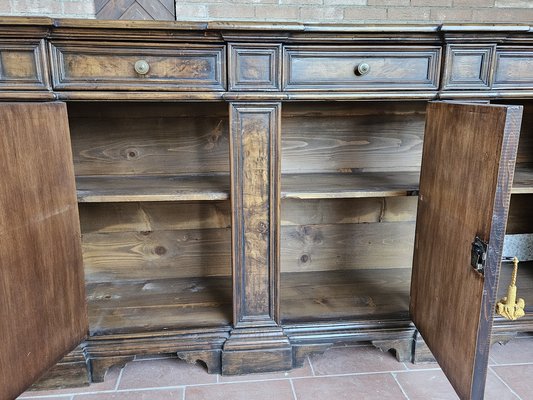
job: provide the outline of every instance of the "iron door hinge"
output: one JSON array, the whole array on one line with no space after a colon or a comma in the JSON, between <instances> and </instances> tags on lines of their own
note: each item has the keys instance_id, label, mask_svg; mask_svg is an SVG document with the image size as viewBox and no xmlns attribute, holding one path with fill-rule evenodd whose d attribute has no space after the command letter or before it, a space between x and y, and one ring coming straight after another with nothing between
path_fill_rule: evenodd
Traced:
<instances>
[{"instance_id":1,"label":"iron door hinge","mask_svg":"<svg viewBox=\"0 0 533 400\"><path fill-rule=\"evenodd\" d=\"M486 262L486 257L488 244L480 239L477 235L472 245L471 254L471 265L478 273L484 274L484 270Z\"/></svg>"}]
</instances>

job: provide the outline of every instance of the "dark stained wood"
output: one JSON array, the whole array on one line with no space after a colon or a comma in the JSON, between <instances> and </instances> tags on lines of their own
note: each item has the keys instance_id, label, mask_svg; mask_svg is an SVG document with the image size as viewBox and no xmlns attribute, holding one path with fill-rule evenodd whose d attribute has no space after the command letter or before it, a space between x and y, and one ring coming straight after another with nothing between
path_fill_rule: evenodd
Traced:
<instances>
[{"instance_id":1,"label":"dark stained wood","mask_svg":"<svg viewBox=\"0 0 533 400\"><path fill-rule=\"evenodd\" d=\"M479 89L489 89L490 83L492 62L496 48L495 44L480 45L478 44L461 44L447 45L445 63L443 89L448 90Z\"/></svg>"},{"instance_id":2,"label":"dark stained wood","mask_svg":"<svg viewBox=\"0 0 533 400\"><path fill-rule=\"evenodd\" d=\"M279 325L279 297L280 195L280 141L281 103L230 103L230 116L231 173L233 284L234 295L233 306L233 319L234 329L225 344L222 356L222 369L225 374L238 374L290 369L292 365L292 353L289 341Z\"/></svg>"},{"instance_id":3,"label":"dark stained wood","mask_svg":"<svg viewBox=\"0 0 533 400\"><path fill-rule=\"evenodd\" d=\"M512 46L502 46L496 50L496 58L494 70L494 77L493 88L503 89L506 88L519 88L524 89L529 88L533 88L533 53L530 47Z\"/></svg>"},{"instance_id":4,"label":"dark stained wood","mask_svg":"<svg viewBox=\"0 0 533 400\"><path fill-rule=\"evenodd\" d=\"M96 19L127 20L175 20L175 6L173 0L95 0Z\"/></svg>"},{"instance_id":5,"label":"dark stained wood","mask_svg":"<svg viewBox=\"0 0 533 400\"><path fill-rule=\"evenodd\" d=\"M0 43L0 90L45 90L50 88L46 55L46 45L44 40L2 40Z\"/></svg>"},{"instance_id":6,"label":"dark stained wood","mask_svg":"<svg viewBox=\"0 0 533 400\"><path fill-rule=\"evenodd\" d=\"M283 323L313 322L319 320L390 318L406 318L408 314L411 268L400 268L398 269L370 269L304 273L282 273L281 280L281 313Z\"/></svg>"},{"instance_id":7,"label":"dark stained wood","mask_svg":"<svg viewBox=\"0 0 533 400\"><path fill-rule=\"evenodd\" d=\"M336 198L381 197L406 196L418 191L419 172L364 172L362 173L353 173L335 174L331 173L315 174L284 174L282 177L282 189L281 194L282 198L309 199Z\"/></svg>"},{"instance_id":8,"label":"dark stained wood","mask_svg":"<svg viewBox=\"0 0 533 400\"><path fill-rule=\"evenodd\" d=\"M228 72L229 70L229 90L234 91L277 91L281 90L281 45L263 44L257 43L252 45L248 44L230 44L229 49Z\"/></svg>"},{"instance_id":9,"label":"dark stained wood","mask_svg":"<svg viewBox=\"0 0 533 400\"><path fill-rule=\"evenodd\" d=\"M281 209L281 227L288 225L309 225L332 224L354 224L380 222L414 222L416 218L417 197L411 196L407 197L363 198L305 200L283 199Z\"/></svg>"},{"instance_id":10,"label":"dark stained wood","mask_svg":"<svg viewBox=\"0 0 533 400\"><path fill-rule=\"evenodd\" d=\"M282 116L282 174L311 173L322 173L388 171L418 171L420 166L424 128L425 103L345 103L290 103L284 104Z\"/></svg>"},{"instance_id":11,"label":"dark stained wood","mask_svg":"<svg viewBox=\"0 0 533 400\"><path fill-rule=\"evenodd\" d=\"M283 86L284 90L316 90L339 91L362 90L395 90L436 89L438 85L440 62L440 47L414 47L405 48L382 46L378 49L373 47L303 46L284 46ZM355 72L358 66L365 63L371 68L366 74L359 74Z\"/></svg>"},{"instance_id":12,"label":"dark stained wood","mask_svg":"<svg viewBox=\"0 0 533 400\"><path fill-rule=\"evenodd\" d=\"M383 222L377 223L314 225L283 226L281 233L281 268L283 272L307 272L312 271L378 268L402 268L409 267L412 263L415 223L411 222Z\"/></svg>"},{"instance_id":13,"label":"dark stained wood","mask_svg":"<svg viewBox=\"0 0 533 400\"><path fill-rule=\"evenodd\" d=\"M229 228L217 229L196 229L103 233L88 233L83 235L83 252L86 282L118 282L151 278L156 279L193 277L202 276L229 276L231 271L231 233Z\"/></svg>"},{"instance_id":14,"label":"dark stained wood","mask_svg":"<svg viewBox=\"0 0 533 400\"><path fill-rule=\"evenodd\" d=\"M223 91L226 87L226 69L225 47L221 45L183 44L179 46L173 45L134 44L120 43L53 41L51 45L51 61L53 88L60 90L128 90L181 91ZM138 73L135 66L138 61L145 61L150 66L146 73Z\"/></svg>"},{"instance_id":15,"label":"dark stained wood","mask_svg":"<svg viewBox=\"0 0 533 400\"><path fill-rule=\"evenodd\" d=\"M410 310L412 319L460 397L464 399L483 399L489 346L501 254L518 141L522 108L518 106L507 106L443 103L429 103L426 127L415 242ZM471 267L471 244L476 236L489 243L484 276Z\"/></svg>"},{"instance_id":16,"label":"dark stained wood","mask_svg":"<svg viewBox=\"0 0 533 400\"><path fill-rule=\"evenodd\" d=\"M0 299L0 333L1 339L0 364L0 399L12 399L19 395L44 372L83 339L87 331L79 226L66 111L63 103L0 103L0 168L2 175L0 182L0 269Z\"/></svg>"},{"instance_id":17,"label":"dark stained wood","mask_svg":"<svg viewBox=\"0 0 533 400\"><path fill-rule=\"evenodd\" d=\"M159 0L155 1L139 0L96 0L95 5L97 19L146 20L175 20L175 14L174 1L170 0Z\"/></svg>"},{"instance_id":18,"label":"dark stained wood","mask_svg":"<svg viewBox=\"0 0 533 400\"><path fill-rule=\"evenodd\" d=\"M79 204L79 208L82 234L99 233L134 232L144 232L198 229L231 228L230 202L156 202L122 203L91 203ZM395 218L397 208L389 202L387 206L387 213L384 218Z\"/></svg>"},{"instance_id":19,"label":"dark stained wood","mask_svg":"<svg viewBox=\"0 0 533 400\"><path fill-rule=\"evenodd\" d=\"M163 175L141 176L122 176L114 175L84 176L76 178L77 196L79 202L105 202L172 201L217 200L225 200L229 198L229 175L222 175L185 175L167 176Z\"/></svg>"},{"instance_id":20,"label":"dark stained wood","mask_svg":"<svg viewBox=\"0 0 533 400\"><path fill-rule=\"evenodd\" d=\"M531 207L533 200L532 195L513 195L511 198L506 234L515 234L532 233L533 229L533 207Z\"/></svg>"},{"instance_id":21,"label":"dark stained wood","mask_svg":"<svg viewBox=\"0 0 533 400\"><path fill-rule=\"evenodd\" d=\"M232 298L230 277L209 277L211 278L165 279L149 279L126 282L115 281L106 283L91 283L87 285L87 296L90 331L90 335L97 335L159 331L173 329L218 326L228 326L231 322L231 310Z\"/></svg>"},{"instance_id":22,"label":"dark stained wood","mask_svg":"<svg viewBox=\"0 0 533 400\"><path fill-rule=\"evenodd\" d=\"M213 103L202 105L198 103L172 104L140 103L131 104L119 103L110 107L105 104L69 103L69 111L75 171L77 176L88 175L159 175L229 173L228 109L222 103Z\"/></svg>"}]
</instances>

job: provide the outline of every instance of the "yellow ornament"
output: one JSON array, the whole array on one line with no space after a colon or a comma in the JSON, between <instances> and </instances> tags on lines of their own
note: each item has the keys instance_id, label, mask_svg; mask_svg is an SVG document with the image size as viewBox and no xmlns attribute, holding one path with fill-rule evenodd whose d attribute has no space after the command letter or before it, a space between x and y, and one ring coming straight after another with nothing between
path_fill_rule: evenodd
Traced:
<instances>
[{"instance_id":1,"label":"yellow ornament","mask_svg":"<svg viewBox=\"0 0 533 400\"><path fill-rule=\"evenodd\" d=\"M513 262L514 264L511 282L508 288L507 297L503 297L497 304L496 313L510 320L515 320L525 315L524 309L525 305L524 299L520 298L516 301L516 295L517 291L516 282L518 266L518 259L514 256Z\"/></svg>"}]
</instances>

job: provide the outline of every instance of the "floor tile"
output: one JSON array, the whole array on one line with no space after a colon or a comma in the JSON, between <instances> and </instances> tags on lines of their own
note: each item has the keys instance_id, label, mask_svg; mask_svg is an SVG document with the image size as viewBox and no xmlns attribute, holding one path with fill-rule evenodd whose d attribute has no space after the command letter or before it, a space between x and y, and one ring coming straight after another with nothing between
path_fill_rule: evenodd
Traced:
<instances>
[{"instance_id":1,"label":"floor tile","mask_svg":"<svg viewBox=\"0 0 533 400\"><path fill-rule=\"evenodd\" d=\"M245 382L198 386L186 387L185 400L294 400L290 380L283 380L259 382Z\"/></svg>"},{"instance_id":2,"label":"floor tile","mask_svg":"<svg viewBox=\"0 0 533 400\"><path fill-rule=\"evenodd\" d=\"M355 347L333 348L322 354L317 354L310 357L312 366L316 375L329 375L368 372L397 371L406 369L403 363L399 363L391 353L382 351L372 346L366 346L364 347Z\"/></svg>"},{"instance_id":3,"label":"floor tile","mask_svg":"<svg viewBox=\"0 0 533 400\"><path fill-rule=\"evenodd\" d=\"M128 363L124 369L119 385L118 389L132 389L162 387L214 383L216 382L217 376L213 374L208 374L204 368L197 364L193 365L181 360L173 359L163 359L161 360L139 361Z\"/></svg>"},{"instance_id":4,"label":"floor tile","mask_svg":"<svg viewBox=\"0 0 533 400\"><path fill-rule=\"evenodd\" d=\"M455 400L458 398L453 388L444 375L441 370L434 370L432 371L411 371L404 373L396 373L395 376L400 385L410 400L425 400L429 399L436 400Z\"/></svg>"},{"instance_id":5,"label":"floor tile","mask_svg":"<svg viewBox=\"0 0 533 400\"><path fill-rule=\"evenodd\" d=\"M396 378L410 400L425 400L429 399L436 400L457 400L458 397L449 381L441 370L426 371L410 371L406 373L395 373ZM485 400L519 400L506 385L498 379L494 373L489 372L487 379L487 383L485 393Z\"/></svg>"},{"instance_id":6,"label":"floor tile","mask_svg":"<svg viewBox=\"0 0 533 400\"><path fill-rule=\"evenodd\" d=\"M506 344L495 344L491 347L490 352L491 361L495 362L497 364L529 363L533 363L533 340L526 338L518 339L512 340Z\"/></svg>"},{"instance_id":7,"label":"floor tile","mask_svg":"<svg viewBox=\"0 0 533 400\"><path fill-rule=\"evenodd\" d=\"M307 358L303 367L294 369L290 371L284 372L263 373L242 375L238 376L219 376L219 382L233 382L250 381L261 380L284 379L298 377L308 377L313 376L312 370L309 363Z\"/></svg>"},{"instance_id":8,"label":"floor tile","mask_svg":"<svg viewBox=\"0 0 533 400\"><path fill-rule=\"evenodd\" d=\"M341 400L374 400L378 399L383 400L396 400L405 399L398 384L395 381L391 374L383 373L379 374L370 374L346 376L336 376L294 379L293 382L297 399L302 400L330 399Z\"/></svg>"},{"instance_id":9,"label":"floor tile","mask_svg":"<svg viewBox=\"0 0 533 400\"><path fill-rule=\"evenodd\" d=\"M533 383L532 379L533 373L533 363L528 365L497 366L491 367L494 372L515 392L524 400L533 400Z\"/></svg>"},{"instance_id":10,"label":"floor tile","mask_svg":"<svg viewBox=\"0 0 533 400\"><path fill-rule=\"evenodd\" d=\"M437 362L430 362L416 363L416 364L409 362L405 362L404 364L407 369L410 370L425 370L440 369L440 368Z\"/></svg>"},{"instance_id":11,"label":"floor tile","mask_svg":"<svg viewBox=\"0 0 533 400\"><path fill-rule=\"evenodd\" d=\"M79 395L74 397L74 400L181 400L183 396L183 389L179 388L180 389L156 390L151 390L133 391L110 393L106 393Z\"/></svg>"},{"instance_id":12,"label":"floor tile","mask_svg":"<svg viewBox=\"0 0 533 400\"><path fill-rule=\"evenodd\" d=\"M104 382L98 383L94 383L88 386L74 388L51 390L32 391L28 391L19 397L19 399L32 396L43 396L56 395L71 394L93 392L108 390L113 390L116 386L117 380L120 374L121 368L117 367L113 367L108 370Z\"/></svg>"}]
</instances>

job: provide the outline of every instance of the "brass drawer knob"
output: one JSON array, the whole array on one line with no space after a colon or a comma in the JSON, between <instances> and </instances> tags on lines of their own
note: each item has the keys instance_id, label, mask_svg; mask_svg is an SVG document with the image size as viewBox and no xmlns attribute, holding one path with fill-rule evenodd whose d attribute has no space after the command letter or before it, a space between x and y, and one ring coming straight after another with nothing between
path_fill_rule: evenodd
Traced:
<instances>
[{"instance_id":1,"label":"brass drawer knob","mask_svg":"<svg viewBox=\"0 0 533 400\"><path fill-rule=\"evenodd\" d=\"M358 76L362 76L366 74L370 71L370 65L366 63L359 63L355 69L355 74Z\"/></svg>"},{"instance_id":2,"label":"brass drawer knob","mask_svg":"<svg viewBox=\"0 0 533 400\"><path fill-rule=\"evenodd\" d=\"M135 62L134 68L136 72L140 75L144 75L148 73L150 68L150 67L147 61L143 60L139 60Z\"/></svg>"}]
</instances>

